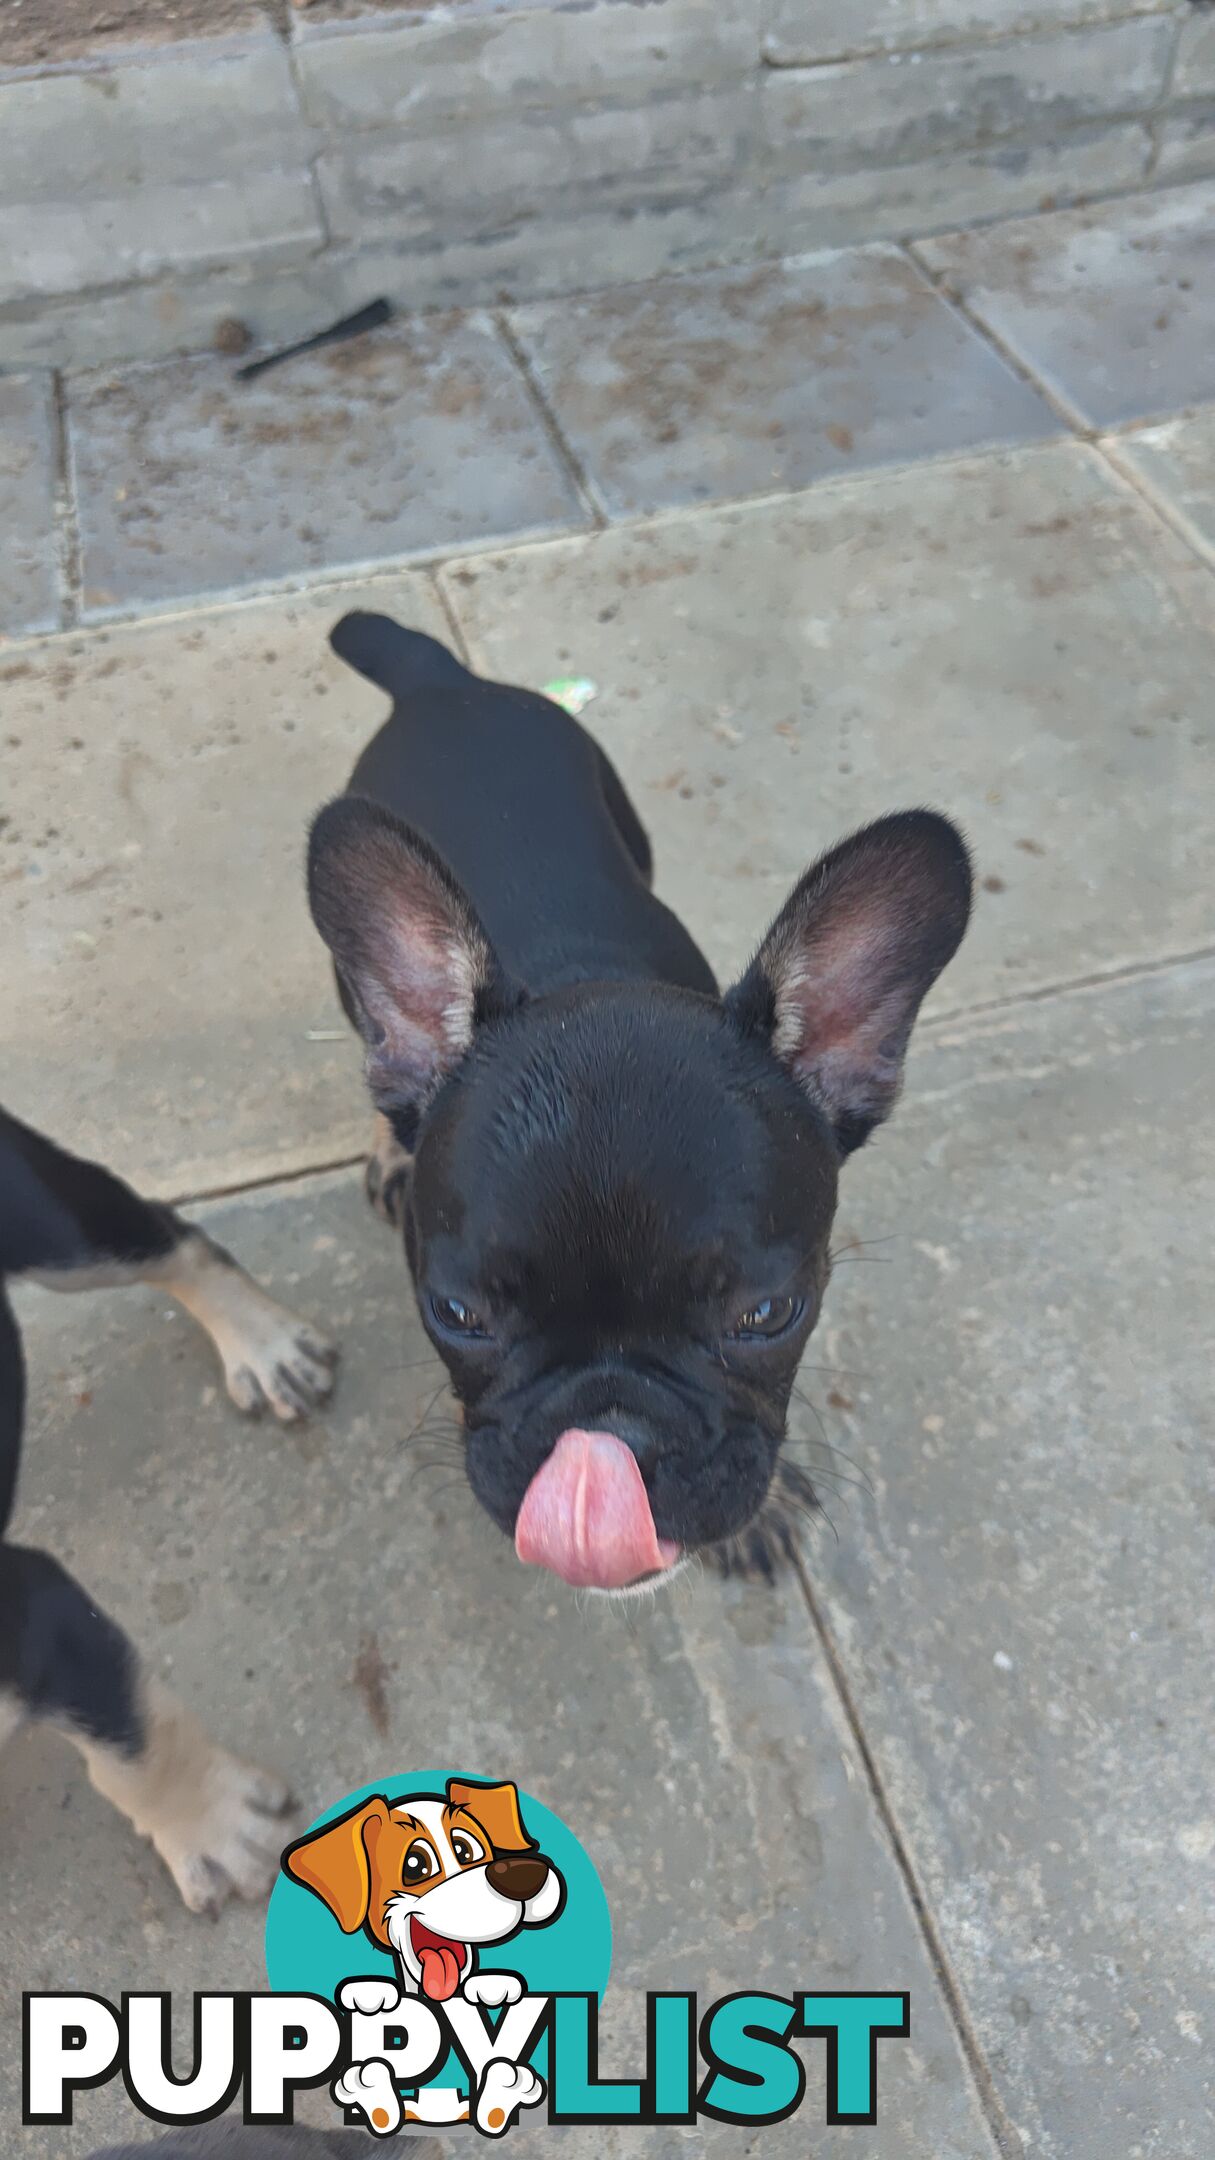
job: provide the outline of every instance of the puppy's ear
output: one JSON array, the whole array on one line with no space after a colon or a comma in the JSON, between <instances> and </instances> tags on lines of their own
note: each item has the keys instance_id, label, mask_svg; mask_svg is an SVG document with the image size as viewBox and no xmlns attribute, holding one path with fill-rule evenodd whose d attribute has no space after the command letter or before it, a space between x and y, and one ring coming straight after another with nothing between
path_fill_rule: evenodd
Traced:
<instances>
[{"instance_id":1,"label":"puppy's ear","mask_svg":"<svg viewBox=\"0 0 1215 2160\"><path fill-rule=\"evenodd\" d=\"M894 1107L901 1083L903 1057L918 1008L929 987L957 949L969 919L972 884L969 854L960 833L947 819L925 809L888 816L845 840L805 873L773 924L748 972L727 998L727 1006L747 1033L764 1036L779 1059L826 1114L844 1155L859 1146Z\"/></svg>"},{"instance_id":2,"label":"puppy's ear","mask_svg":"<svg viewBox=\"0 0 1215 2160\"><path fill-rule=\"evenodd\" d=\"M286 1872L316 1894L329 1908L345 1933L352 1933L363 1926L369 1914L371 1894L371 1852L389 1818L388 1800L378 1795L341 1817L296 1842L284 1853L282 1863Z\"/></svg>"},{"instance_id":3,"label":"puppy's ear","mask_svg":"<svg viewBox=\"0 0 1215 2160\"><path fill-rule=\"evenodd\" d=\"M378 1108L396 1119L406 1145L421 1112L468 1047L500 976L489 942L467 897L429 844L381 807L354 795L329 802L313 823L308 850L308 893L313 920L333 955L351 1014L365 1041L368 1084Z\"/></svg>"},{"instance_id":4,"label":"puppy's ear","mask_svg":"<svg viewBox=\"0 0 1215 2160\"><path fill-rule=\"evenodd\" d=\"M529 1836L522 1821L516 1784L510 1782L482 1785L451 1779L447 1786L448 1805L465 1809L483 1828L495 1853L522 1853L536 1850L536 1841Z\"/></svg>"}]
</instances>

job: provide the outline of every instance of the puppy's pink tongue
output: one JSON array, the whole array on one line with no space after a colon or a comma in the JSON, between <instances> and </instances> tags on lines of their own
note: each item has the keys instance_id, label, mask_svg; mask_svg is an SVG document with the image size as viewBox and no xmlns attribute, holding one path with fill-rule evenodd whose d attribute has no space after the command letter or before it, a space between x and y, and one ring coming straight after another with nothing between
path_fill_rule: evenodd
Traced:
<instances>
[{"instance_id":1,"label":"puppy's pink tongue","mask_svg":"<svg viewBox=\"0 0 1215 2160\"><path fill-rule=\"evenodd\" d=\"M447 1945L427 1945L418 1952L421 1968L421 1987L423 1995L431 2000L446 2001L455 1993L458 1985L461 1967L460 1959L455 1949Z\"/></svg>"},{"instance_id":2,"label":"puppy's pink tongue","mask_svg":"<svg viewBox=\"0 0 1215 2160\"><path fill-rule=\"evenodd\" d=\"M621 1588L671 1565L679 1556L680 1546L657 1535L642 1474L632 1450L613 1433L570 1429L563 1433L528 1487L516 1523L515 1542L518 1557L525 1563L547 1567L575 1587Z\"/></svg>"}]
</instances>

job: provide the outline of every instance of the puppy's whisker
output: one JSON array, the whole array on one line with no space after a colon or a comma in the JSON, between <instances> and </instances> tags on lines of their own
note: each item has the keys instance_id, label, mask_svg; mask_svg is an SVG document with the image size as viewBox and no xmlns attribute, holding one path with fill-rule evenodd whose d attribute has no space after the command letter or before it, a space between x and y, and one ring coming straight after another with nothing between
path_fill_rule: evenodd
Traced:
<instances>
[{"instance_id":1,"label":"puppy's whisker","mask_svg":"<svg viewBox=\"0 0 1215 2160\"><path fill-rule=\"evenodd\" d=\"M801 1405L809 1411L814 1418L824 1441L828 1444L825 1424L818 1408L811 1399L795 1382L791 1391Z\"/></svg>"},{"instance_id":2,"label":"puppy's whisker","mask_svg":"<svg viewBox=\"0 0 1215 2160\"><path fill-rule=\"evenodd\" d=\"M429 1399L417 1420L401 1444L406 1445L420 1432L424 1424L448 1386L448 1382L445 1376L443 1383L437 1388Z\"/></svg>"},{"instance_id":3,"label":"puppy's whisker","mask_svg":"<svg viewBox=\"0 0 1215 2160\"><path fill-rule=\"evenodd\" d=\"M872 1238L848 1238L846 1242L834 1250L843 1253L854 1252L873 1246L906 1240L908 1233L900 1232L898 1233L888 1233Z\"/></svg>"},{"instance_id":4,"label":"puppy's whisker","mask_svg":"<svg viewBox=\"0 0 1215 2160\"><path fill-rule=\"evenodd\" d=\"M440 1441L464 1448L466 1444L466 1436L462 1427L457 1423L449 1422L445 1425L441 1420L429 1421L414 1428L400 1445L413 1445L418 1439Z\"/></svg>"},{"instance_id":5,"label":"puppy's whisker","mask_svg":"<svg viewBox=\"0 0 1215 2160\"><path fill-rule=\"evenodd\" d=\"M796 1436L789 1444L790 1448L803 1448L810 1452L821 1448L826 1458L826 1464L817 1462L811 1452L810 1469L813 1476L820 1476L826 1466L833 1474L840 1477L844 1475L834 1467L839 1460L845 1462L857 1473L857 1477L846 1482L860 1482L871 1497L876 1498L874 1486L863 1464L825 1438L817 1442L804 1434ZM791 1452L781 1459L793 1462L797 1459Z\"/></svg>"}]
</instances>

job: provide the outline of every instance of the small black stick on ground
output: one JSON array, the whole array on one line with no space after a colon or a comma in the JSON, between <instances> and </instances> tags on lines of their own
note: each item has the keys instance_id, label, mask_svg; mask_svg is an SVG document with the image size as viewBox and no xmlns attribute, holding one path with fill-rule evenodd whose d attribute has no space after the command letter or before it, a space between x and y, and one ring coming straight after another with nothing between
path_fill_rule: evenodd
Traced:
<instances>
[{"instance_id":1,"label":"small black stick on ground","mask_svg":"<svg viewBox=\"0 0 1215 2160\"><path fill-rule=\"evenodd\" d=\"M379 298L352 314L341 319L322 331L273 353L244 364L235 371L235 378L240 381L249 381L282 362L333 343L343 342L378 327L391 319L393 311L391 303L385 298Z\"/></svg>"}]
</instances>

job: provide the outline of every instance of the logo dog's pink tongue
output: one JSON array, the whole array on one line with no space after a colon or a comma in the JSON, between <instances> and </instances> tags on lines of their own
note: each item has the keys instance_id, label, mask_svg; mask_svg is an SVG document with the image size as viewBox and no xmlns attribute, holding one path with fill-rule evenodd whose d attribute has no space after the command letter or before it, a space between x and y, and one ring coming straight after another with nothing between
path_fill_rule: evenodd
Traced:
<instances>
[{"instance_id":1,"label":"logo dog's pink tongue","mask_svg":"<svg viewBox=\"0 0 1215 2160\"><path fill-rule=\"evenodd\" d=\"M613 1433L570 1429L563 1433L528 1487L515 1525L516 1554L525 1563L547 1567L574 1587L620 1588L671 1565L680 1556L678 1545L657 1535L641 1470L631 1449Z\"/></svg>"},{"instance_id":2,"label":"logo dog's pink tongue","mask_svg":"<svg viewBox=\"0 0 1215 2160\"><path fill-rule=\"evenodd\" d=\"M418 1952L421 1966L421 1987L423 1995L434 2001L446 2001L455 1994L459 1980L461 1961L455 1949L447 1945L427 1945Z\"/></svg>"}]
</instances>

